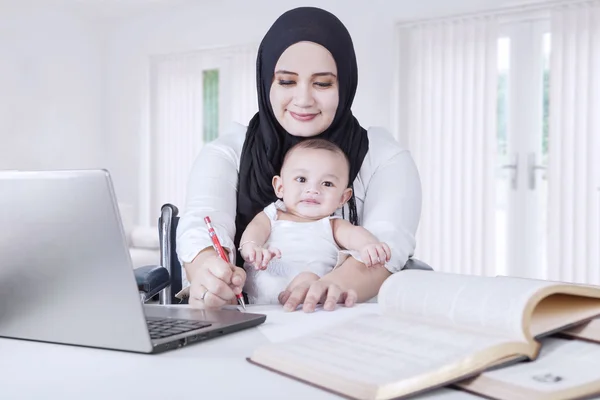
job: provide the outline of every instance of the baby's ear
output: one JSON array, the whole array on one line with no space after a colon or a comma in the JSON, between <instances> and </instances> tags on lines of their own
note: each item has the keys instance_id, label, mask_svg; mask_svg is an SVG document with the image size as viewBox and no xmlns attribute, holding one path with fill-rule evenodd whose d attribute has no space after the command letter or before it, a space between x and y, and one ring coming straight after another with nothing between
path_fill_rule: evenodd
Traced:
<instances>
[{"instance_id":1,"label":"baby's ear","mask_svg":"<svg viewBox=\"0 0 600 400\"><path fill-rule=\"evenodd\" d=\"M275 193L278 198L281 199L283 198L283 183L282 179L279 175L275 175L273 178L272 183L274 190Z\"/></svg>"},{"instance_id":2,"label":"baby's ear","mask_svg":"<svg viewBox=\"0 0 600 400\"><path fill-rule=\"evenodd\" d=\"M353 192L351 188L346 188L343 193L342 195L341 202L339 207L341 207L346 204L351 197Z\"/></svg>"}]
</instances>

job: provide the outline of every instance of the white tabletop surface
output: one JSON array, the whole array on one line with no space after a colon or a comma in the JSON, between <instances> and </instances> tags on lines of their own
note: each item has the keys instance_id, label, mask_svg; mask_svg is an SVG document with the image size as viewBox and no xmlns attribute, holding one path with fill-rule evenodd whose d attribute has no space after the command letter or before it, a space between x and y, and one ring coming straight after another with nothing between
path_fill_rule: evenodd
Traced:
<instances>
[{"instance_id":1,"label":"white tabletop surface","mask_svg":"<svg viewBox=\"0 0 600 400\"><path fill-rule=\"evenodd\" d=\"M311 315L298 312L284 314L272 308L248 308L253 312L265 311L268 320L261 326L252 328L156 355L149 355L0 338L0 399L44 399L48 398L67 399L198 399L341 399L335 395L250 364L246 359L257 346L307 332L307 326L318 328L366 312L374 311L374 305L364 305L355 308L329 312L321 311ZM456 399L465 397L452 395L443 399Z\"/></svg>"}]
</instances>

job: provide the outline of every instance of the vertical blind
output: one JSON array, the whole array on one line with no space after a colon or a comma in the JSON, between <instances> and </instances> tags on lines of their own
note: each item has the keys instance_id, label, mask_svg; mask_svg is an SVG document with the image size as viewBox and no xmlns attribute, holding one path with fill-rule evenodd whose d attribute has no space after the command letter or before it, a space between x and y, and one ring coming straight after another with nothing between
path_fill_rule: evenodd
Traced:
<instances>
[{"instance_id":1,"label":"vertical blind","mask_svg":"<svg viewBox=\"0 0 600 400\"><path fill-rule=\"evenodd\" d=\"M494 177L496 146L497 66L496 60L497 22L493 17L475 17L455 21L431 22L400 28L401 56L400 62L403 66L400 104L404 104L400 117L408 135L407 143L420 171L423 189L423 205L415 255L434 266L436 270L486 275L494 274L495 259L494 198Z\"/></svg>"},{"instance_id":2,"label":"vertical blind","mask_svg":"<svg viewBox=\"0 0 600 400\"><path fill-rule=\"evenodd\" d=\"M600 93L600 1L586 2L554 8L551 15L552 49L551 53L549 153L548 162L548 251L548 279L600 285Z\"/></svg>"}]
</instances>

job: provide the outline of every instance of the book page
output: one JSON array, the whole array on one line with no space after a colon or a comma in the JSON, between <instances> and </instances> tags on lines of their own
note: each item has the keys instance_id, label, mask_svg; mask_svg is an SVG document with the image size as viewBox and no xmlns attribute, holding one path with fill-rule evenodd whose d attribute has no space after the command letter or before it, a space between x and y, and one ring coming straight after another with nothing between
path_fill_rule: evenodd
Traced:
<instances>
[{"instance_id":1,"label":"book page","mask_svg":"<svg viewBox=\"0 0 600 400\"><path fill-rule=\"evenodd\" d=\"M592 341L600 343L600 319L595 319L589 322L572 328L562 332L561 333L565 335L578 338Z\"/></svg>"},{"instance_id":2,"label":"book page","mask_svg":"<svg viewBox=\"0 0 600 400\"><path fill-rule=\"evenodd\" d=\"M484 399L486 398L473 394L464 391L446 388L442 388L430 391L423 394L412 397L412 399L417 400L471 400Z\"/></svg>"},{"instance_id":3,"label":"book page","mask_svg":"<svg viewBox=\"0 0 600 400\"><path fill-rule=\"evenodd\" d=\"M541 288L557 285L554 282L505 277L484 277L449 273L407 270L393 275L384 282L378 296L378 300L384 314L391 315L408 315L454 327L467 327L482 331L488 331L506 335L515 338L523 338L522 327L522 315L527 302Z\"/></svg>"},{"instance_id":4,"label":"book page","mask_svg":"<svg viewBox=\"0 0 600 400\"><path fill-rule=\"evenodd\" d=\"M269 366L277 368L290 368L288 372L294 374L297 366L316 373L320 376L338 376L351 381L381 385L415 377L438 370L450 373L459 373L462 367L468 369L483 361L473 355L478 352L500 344L506 343L508 339L498 336L458 332L450 328L431 326L417 323L408 319L399 319L375 315L364 315L315 333L281 343L271 344L257 350L253 358L260 362L265 359L274 360L282 365L275 366L269 361ZM448 370L448 365L462 363L461 367Z\"/></svg>"},{"instance_id":5,"label":"book page","mask_svg":"<svg viewBox=\"0 0 600 400\"><path fill-rule=\"evenodd\" d=\"M514 399L521 398L533 399L538 398L544 398L544 394L552 394L552 398L569 398L596 393L600 394L600 345L584 341L553 338L547 338L542 341L542 349L539 356L535 361L520 363L497 370L486 372L464 386L483 394L505 393L500 398Z\"/></svg>"}]
</instances>

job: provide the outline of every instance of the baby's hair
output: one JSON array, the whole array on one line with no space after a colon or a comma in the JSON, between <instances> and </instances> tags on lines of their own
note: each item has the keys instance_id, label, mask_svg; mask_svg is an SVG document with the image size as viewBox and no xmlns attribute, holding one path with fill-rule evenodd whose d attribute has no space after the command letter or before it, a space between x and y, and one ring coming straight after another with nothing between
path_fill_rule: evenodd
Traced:
<instances>
[{"instance_id":1,"label":"baby's hair","mask_svg":"<svg viewBox=\"0 0 600 400\"><path fill-rule=\"evenodd\" d=\"M347 156L339 146L332 142L325 139L317 138L312 138L303 140L291 147L287 152L284 157L283 162L284 164L288 157L294 150L299 149L306 149L323 150L331 152L337 154L342 155L347 164L348 171L350 171L350 162ZM348 181L348 185L352 184Z\"/></svg>"}]
</instances>

